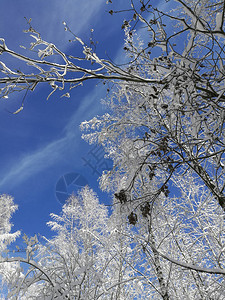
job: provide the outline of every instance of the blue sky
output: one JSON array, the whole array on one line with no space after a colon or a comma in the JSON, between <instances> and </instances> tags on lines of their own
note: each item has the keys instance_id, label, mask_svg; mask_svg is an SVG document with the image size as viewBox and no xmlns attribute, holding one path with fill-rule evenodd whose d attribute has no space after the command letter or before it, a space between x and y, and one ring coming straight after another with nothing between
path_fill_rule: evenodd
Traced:
<instances>
[{"instance_id":1,"label":"blue sky","mask_svg":"<svg viewBox=\"0 0 225 300\"><path fill-rule=\"evenodd\" d=\"M17 110L20 105L23 95L13 95L6 99L0 99L0 135L1 139L0 152L0 193L8 193L14 197L19 209L13 216L14 229L19 229L29 235L37 233L49 235L46 225L50 212L59 213L62 207L55 194L56 185L59 179L66 174L71 173L81 174L87 181L99 194L102 202L109 201L108 196L99 192L97 183L98 173L94 174L90 166L85 165L85 160L94 163L93 151L100 151L82 141L79 126L81 122L104 112L99 101L106 95L105 87L97 82L87 82L84 86L73 90L70 99L60 98L61 94L56 93L47 101L49 90L47 86L38 87L33 93L29 93L26 98L24 110L16 115L9 113ZM67 42L71 37L64 29L62 22L66 22L74 33L87 42L90 37L90 30L94 28L94 39L98 41L97 52L102 57L109 55L112 59L118 56L123 43L123 33L120 25L125 15L110 16L107 11L114 8L111 4L107 5L105 0L87 0L83 1L77 0L22 0L18 1L12 0L1 0L0 5L1 16L0 21L0 37L4 38L9 48L23 52L19 45L28 46L32 40L22 31L28 27L24 18L32 18L32 26L41 33L42 37L48 41L52 42L63 51L76 52L76 46ZM4 57L4 62L11 62L10 58ZM117 0L117 5L125 2Z\"/></svg>"}]
</instances>

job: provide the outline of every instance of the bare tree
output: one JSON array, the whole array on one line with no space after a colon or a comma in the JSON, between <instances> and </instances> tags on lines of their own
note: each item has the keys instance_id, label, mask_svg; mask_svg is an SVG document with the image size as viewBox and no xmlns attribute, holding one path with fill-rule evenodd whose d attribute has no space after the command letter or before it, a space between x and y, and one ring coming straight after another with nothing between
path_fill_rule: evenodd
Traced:
<instances>
[{"instance_id":1,"label":"bare tree","mask_svg":"<svg viewBox=\"0 0 225 300\"><path fill-rule=\"evenodd\" d=\"M177 292L177 300L185 292L188 300L190 295L183 286L178 286L181 282L170 280L173 276L173 269L177 274L185 269L194 288L192 295L208 299L222 298L224 269L223 262L223 242L216 245L216 238L205 232L209 228L214 232L218 230L222 242L224 237L223 218L225 208L224 181L224 66L223 30L224 16L224 2L218 3L211 1L178 1L179 5L174 11L166 12L152 6L149 1L140 1L140 6L131 1L132 6L133 20L124 21L126 40L124 48L130 58L130 62L126 70L143 78L143 82L125 81L114 81L113 89L105 101L110 111L103 116L82 123L81 128L85 130L84 138L90 142L102 144L114 163L114 170L103 173L101 180L101 188L115 192L116 204L123 207L129 223L136 226L143 220L148 224L145 230L148 255L154 260L155 270L163 299L174 298ZM182 218L191 208L197 217L192 228L188 226L189 218ZM202 206L207 206L208 210L203 219L195 202L198 196ZM178 215L175 223L171 226L171 215L173 204ZM160 247L168 239L172 243L160 251ZM144 27L134 32L137 22L143 23ZM192 185L200 192L191 197ZM206 284L210 276L217 286ZM174 194L182 195L185 188L185 197L174 198ZM185 229L187 234L194 234L185 240ZM215 224L217 219L221 221L219 227ZM206 256L209 251L215 259ZM163 213L165 207L171 207L167 212ZM157 80L154 82L146 82L145 79ZM208 216L206 228L202 227ZM171 252L171 256L166 254L166 250ZM174 253L172 244L177 247ZM144 233L138 235L140 240ZM196 188L199 183L202 189ZM197 248L192 249L197 242ZM194 251L189 252L188 247Z\"/></svg>"},{"instance_id":2,"label":"bare tree","mask_svg":"<svg viewBox=\"0 0 225 300\"><path fill-rule=\"evenodd\" d=\"M150 35L145 48L145 42L141 40L142 28L135 34L132 30L131 21L125 23L127 40L124 48L132 60L126 70L131 74L136 74L143 79L141 83L129 80L117 82L117 86L111 96L111 108L113 112L113 117L106 115L97 121L93 119L93 124L102 126L102 133L85 136L91 141L96 140L101 143L117 144L112 133L116 132L122 146L113 157L116 161L115 166L119 166L122 158L126 172L130 174L130 183L126 187L127 191L133 188L141 173L147 181L152 180L156 175L158 183L158 188L155 192L155 197L159 191L168 193L168 183L172 175L184 173L190 169L200 178L218 201L219 205L224 209L225 205L224 190L224 99L224 73L223 64L224 52L221 42L224 38L223 27L223 5L211 5L212 12L208 21L203 21L211 8L203 9L201 1L189 4L179 1L182 6L173 13L166 13L141 2L142 6L139 13L132 2L135 18L143 22ZM127 151L135 150L136 154L132 161L132 171L128 154L123 156L125 139L128 141ZM179 23L175 33L171 34L170 27L166 32L166 25L169 21ZM88 129L91 122L82 125ZM107 132L105 142L103 136ZM156 48L160 54L156 55ZM148 18L143 15L147 14Z\"/></svg>"},{"instance_id":3,"label":"bare tree","mask_svg":"<svg viewBox=\"0 0 225 300\"><path fill-rule=\"evenodd\" d=\"M128 99L141 97L146 100L140 103L140 113L155 119L155 124L142 124L147 127L144 136L138 137L148 145L148 159L143 159L143 164L148 165L154 169L155 165L148 163L151 156L164 171L166 177L163 189L171 173L183 166L194 171L212 192L222 207L225 208L223 165L224 142L223 138L224 110L224 102L225 98L223 85L224 75L223 61L224 57L223 39L224 5L223 1L218 3L211 1L184 1L178 0L179 7L172 11L164 11L152 6L149 1L131 1L132 19L125 21L122 27L126 29L127 43L124 48L130 55L130 62L123 68L118 66L108 60L99 58L96 53L79 38L73 34L75 40L80 43L83 56L79 57L68 56L51 43L44 41L39 33L34 30L28 20L29 29L25 32L29 32L34 40L30 49L37 51L39 59L32 58L15 52L7 47L5 40L1 39L1 55L7 62L7 54L31 66L31 71L27 73L9 68L5 62L1 61L1 97L8 97L10 93L23 90L34 90L38 83L47 83L53 89L49 96L58 89L62 90L67 89L63 96L68 96L71 89L89 79L100 79L120 84L121 89L119 93ZM134 27L138 27L137 23L142 23L144 28L138 30L138 38L144 37L145 42L138 46L134 40ZM84 67L82 61L90 61L90 67ZM53 55L58 58L57 62L51 59ZM72 33L65 22L64 27ZM22 110L24 102L16 112ZM141 162L137 170L143 167ZM153 139L151 130L155 132Z\"/></svg>"}]
</instances>

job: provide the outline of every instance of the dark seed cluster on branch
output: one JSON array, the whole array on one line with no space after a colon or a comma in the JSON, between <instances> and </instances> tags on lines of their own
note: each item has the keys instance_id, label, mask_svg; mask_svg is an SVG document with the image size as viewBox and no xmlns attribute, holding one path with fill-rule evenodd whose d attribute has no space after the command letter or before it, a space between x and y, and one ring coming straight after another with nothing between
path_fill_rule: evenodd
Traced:
<instances>
[{"instance_id":1,"label":"dark seed cluster on branch","mask_svg":"<svg viewBox=\"0 0 225 300\"><path fill-rule=\"evenodd\" d=\"M119 193L116 193L114 194L116 198L120 201L121 204L123 204L127 202L127 197L124 189L121 189Z\"/></svg>"}]
</instances>

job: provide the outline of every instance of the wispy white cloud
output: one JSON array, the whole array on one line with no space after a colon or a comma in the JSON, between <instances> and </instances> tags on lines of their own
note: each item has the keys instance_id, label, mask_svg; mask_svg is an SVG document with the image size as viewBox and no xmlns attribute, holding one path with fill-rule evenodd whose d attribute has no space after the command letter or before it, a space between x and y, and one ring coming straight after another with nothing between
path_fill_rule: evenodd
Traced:
<instances>
[{"instance_id":1,"label":"wispy white cloud","mask_svg":"<svg viewBox=\"0 0 225 300\"><path fill-rule=\"evenodd\" d=\"M4 178L0 182L0 187L3 188L8 186L8 185L12 186L16 186L18 185L30 177L38 173L47 167L51 167L55 162L58 158L63 149L66 142L68 142L69 136L53 142L42 148L41 148L19 160L13 162L8 173L1 174L1 178Z\"/></svg>"},{"instance_id":2,"label":"wispy white cloud","mask_svg":"<svg viewBox=\"0 0 225 300\"><path fill-rule=\"evenodd\" d=\"M7 186L10 186L10 188L17 186L31 177L36 175L48 168L52 167L65 157L66 153L72 152L76 158L82 150L78 148L81 135L79 128L75 126L83 121L85 115L88 119L92 114L97 114L100 109L99 101L103 95L103 88L98 87L88 94L82 99L81 104L74 114L72 116L68 123L65 127L65 136L50 143L29 154L28 154L18 161L19 160L15 160L7 167L9 171L6 173L0 173L0 178L3 178L0 181L0 188L7 191Z\"/></svg>"}]
</instances>

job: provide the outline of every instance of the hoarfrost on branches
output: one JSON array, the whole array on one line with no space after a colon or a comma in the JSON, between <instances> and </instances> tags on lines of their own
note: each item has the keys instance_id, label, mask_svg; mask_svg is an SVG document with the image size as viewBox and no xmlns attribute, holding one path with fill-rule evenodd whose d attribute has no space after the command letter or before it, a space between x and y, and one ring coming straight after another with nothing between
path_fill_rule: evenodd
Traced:
<instances>
[{"instance_id":1,"label":"hoarfrost on branches","mask_svg":"<svg viewBox=\"0 0 225 300\"><path fill-rule=\"evenodd\" d=\"M57 234L43 246L26 237L27 249L27 260L22 260L32 266L33 284L29 285L29 278L25 276L20 291L11 289L16 293L30 293L29 287L42 295L69 298L76 295L78 299L138 299L150 297L154 299L220 299L224 294L224 276L225 272L224 249L225 180L224 167L225 138L224 123L225 118L224 23L225 1L203 0L176 0L175 6L166 11L166 6L156 6L148 1L131 0L122 28L126 31L124 48L128 62L121 66L100 57L64 23L66 29L81 48L81 57L68 56L51 43L44 41L29 23L28 31L35 40L31 45L31 49L38 49L39 59L34 59L15 52L7 47L5 40L1 39L0 49L2 58L6 53L29 64L35 72L16 72L1 61L1 96L7 98L12 93L19 90L33 91L39 83L48 83L52 89L49 96L57 90L63 91L66 98L73 88L87 80L96 79L108 84L108 96L104 101L108 106L107 114L82 123L83 138L92 143L101 144L113 162L113 170L103 172L100 182L102 188L113 193L113 211L111 217L107 216L105 208L99 205L96 197L90 189L85 188L78 197L71 197L60 215L53 215L49 225ZM40 264L33 259L38 244ZM57 62L50 60L54 52L61 59ZM110 9L110 15L121 12Z\"/></svg>"}]
</instances>

